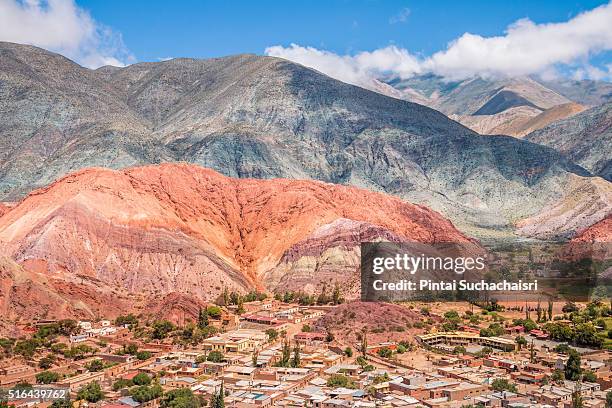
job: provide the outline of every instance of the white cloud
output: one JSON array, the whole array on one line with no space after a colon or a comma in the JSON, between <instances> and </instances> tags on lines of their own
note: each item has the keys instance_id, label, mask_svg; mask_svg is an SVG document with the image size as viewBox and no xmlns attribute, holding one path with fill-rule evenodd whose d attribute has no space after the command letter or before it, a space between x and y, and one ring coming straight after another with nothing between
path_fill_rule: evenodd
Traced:
<instances>
[{"instance_id":1,"label":"white cloud","mask_svg":"<svg viewBox=\"0 0 612 408\"><path fill-rule=\"evenodd\" d=\"M410 8L405 8L400 11L400 12L393 16L389 19L389 23L392 24L402 23L406 22L411 12Z\"/></svg>"},{"instance_id":2,"label":"white cloud","mask_svg":"<svg viewBox=\"0 0 612 408\"><path fill-rule=\"evenodd\" d=\"M313 68L340 80L359 85L385 74L404 78L420 72L432 72L450 79L458 79L476 76L518 76L536 74L550 76L560 66L572 67L578 76L601 79L605 76L610 77L610 73L592 66L588 61L591 56L603 51L612 50L612 2L578 15L568 21L559 23L537 24L527 19L522 19L509 26L503 36L489 37L468 33L449 43L446 49L425 58L419 58L407 50L393 46L353 55L340 55L310 47L293 44L289 47L275 46L266 49L266 54L288 59Z\"/></svg>"},{"instance_id":3,"label":"white cloud","mask_svg":"<svg viewBox=\"0 0 612 408\"><path fill-rule=\"evenodd\" d=\"M29 44L57 52L87 67L94 68L105 65L123 66L134 60L126 48L119 34L95 21L87 12L76 5L73 0L0 0L0 40L25 44Z\"/></svg>"},{"instance_id":4,"label":"white cloud","mask_svg":"<svg viewBox=\"0 0 612 408\"><path fill-rule=\"evenodd\" d=\"M347 55L343 56L311 47L303 47L292 43L289 47L275 46L269 47L264 51L268 55L284 58L318 70L325 74L352 84L368 87L372 80L390 72L402 78L406 78L420 72L420 66L419 61L405 50L392 46L378 49L372 52L362 52L353 56Z\"/></svg>"}]
</instances>

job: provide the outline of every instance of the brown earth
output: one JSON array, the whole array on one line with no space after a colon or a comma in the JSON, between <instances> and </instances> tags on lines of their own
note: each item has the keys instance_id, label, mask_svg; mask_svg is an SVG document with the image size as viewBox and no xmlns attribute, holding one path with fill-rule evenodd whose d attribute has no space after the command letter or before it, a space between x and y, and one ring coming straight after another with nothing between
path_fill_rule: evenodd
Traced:
<instances>
[{"instance_id":1,"label":"brown earth","mask_svg":"<svg viewBox=\"0 0 612 408\"><path fill-rule=\"evenodd\" d=\"M414 327L415 323L423 321L426 317L422 315L418 309L411 309L405 306L390 303L374 302L363 302L357 301L343 304L335 308L317 321L314 326L316 330L321 330L332 333L337 341L344 345L354 346L359 343L358 336L366 329L368 345L372 345L388 341L412 340L414 335L424 331ZM435 316L433 320L439 320Z\"/></svg>"}]
</instances>

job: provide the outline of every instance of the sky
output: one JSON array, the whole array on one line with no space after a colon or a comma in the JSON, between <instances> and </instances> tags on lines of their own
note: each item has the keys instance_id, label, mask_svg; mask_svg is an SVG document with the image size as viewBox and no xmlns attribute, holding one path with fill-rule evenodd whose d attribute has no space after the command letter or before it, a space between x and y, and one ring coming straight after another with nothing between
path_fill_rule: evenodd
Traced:
<instances>
[{"instance_id":1,"label":"sky","mask_svg":"<svg viewBox=\"0 0 612 408\"><path fill-rule=\"evenodd\" d=\"M158 61L178 57L209 58L241 53L271 55L293 60L350 83L362 84L381 76L409 77L416 74L433 73L452 79L480 76L501 76L538 75L551 78L559 76L612 80L612 4L605 1L524 0L506 1L475 0L455 1L344 0L308 1L261 1L62 0L0 0L0 40L31 44L60 53L87 67L94 68L107 64L120 66L143 61Z\"/></svg>"}]
</instances>

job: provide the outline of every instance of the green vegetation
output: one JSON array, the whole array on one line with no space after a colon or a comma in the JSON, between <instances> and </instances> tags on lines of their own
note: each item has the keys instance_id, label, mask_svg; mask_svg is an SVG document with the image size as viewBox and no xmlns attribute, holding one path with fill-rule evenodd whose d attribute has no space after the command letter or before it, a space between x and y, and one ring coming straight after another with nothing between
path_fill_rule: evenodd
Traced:
<instances>
[{"instance_id":1,"label":"green vegetation","mask_svg":"<svg viewBox=\"0 0 612 408\"><path fill-rule=\"evenodd\" d=\"M160 402L160 408L198 408L202 405L200 401L193 393L190 389L186 388L182 388L169 391L163 396Z\"/></svg>"},{"instance_id":2,"label":"green vegetation","mask_svg":"<svg viewBox=\"0 0 612 408\"><path fill-rule=\"evenodd\" d=\"M48 369L52 367L56 360L55 356L51 354L50 354L45 357L41 358L39 361L39 368L46 369Z\"/></svg>"},{"instance_id":3,"label":"green vegetation","mask_svg":"<svg viewBox=\"0 0 612 408\"><path fill-rule=\"evenodd\" d=\"M218 363L223 362L225 359L224 354L218 351L212 351L208 354L207 359L207 361Z\"/></svg>"},{"instance_id":4,"label":"green vegetation","mask_svg":"<svg viewBox=\"0 0 612 408\"><path fill-rule=\"evenodd\" d=\"M266 334L269 342L274 342L278 337L278 331L274 329L270 328L265 331Z\"/></svg>"},{"instance_id":5,"label":"green vegetation","mask_svg":"<svg viewBox=\"0 0 612 408\"><path fill-rule=\"evenodd\" d=\"M518 345L518 349L521 350L523 346L526 346L527 344L527 340L522 336L517 336L515 339L516 344Z\"/></svg>"},{"instance_id":6,"label":"green vegetation","mask_svg":"<svg viewBox=\"0 0 612 408\"><path fill-rule=\"evenodd\" d=\"M152 325L152 330L151 337L154 339L161 340L165 338L169 333L175 329L175 327L170 321L166 320L154 321Z\"/></svg>"},{"instance_id":7,"label":"green vegetation","mask_svg":"<svg viewBox=\"0 0 612 408\"><path fill-rule=\"evenodd\" d=\"M223 383L222 382L219 392L213 395L210 402L210 407L213 408L224 408L225 406L224 400L225 394Z\"/></svg>"},{"instance_id":8,"label":"green vegetation","mask_svg":"<svg viewBox=\"0 0 612 408\"><path fill-rule=\"evenodd\" d=\"M516 384L510 383L507 379L497 378L492 381L491 386L495 391L504 391L517 392Z\"/></svg>"},{"instance_id":9,"label":"green vegetation","mask_svg":"<svg viewBox=\"0 0 612 408\"><path fill-rule=\"evenodd\" d=\"M377 352L378 356L382 357L383 358L391 358L393 355L393 350L390 349L386 347L381 347Z\"/></svg>"},{"instance_id":10,"label":"green vegetation","mask_svg":"<svg viewBox=\"0 0 612 408\"><path fill-rule=\"evenodd\" d=\"M87 364L86 367L90 372L97 372L102 371L105 367L105 365L103 361L99 359L96 359Z\"/></svg>"},{"instance_id":11,"label":"green vegetation","mask_svg":"<svg viewBox=\"0 0 612 408\"><path fill-rule=\"evenodd\" d=\"M138 373L132 380L132 382L136 385L141 386L150 385L151 383L151 379L147 374L143 373Z\"/></svg>"},{"instance_id":12,"label":"green vegetation","mask_svg":"<svg viewBox=\"0 0 612 408\"><path fill-rule=\"evenodd\" d=\"M335 388L342 387L351 389L355 389L357 384L347 376L342 374L333 374L328 378L327 382L327 386Z\"/></svg>"},{"instance_id":13,"label":"green vegetation","mask_svg":"<svg viewBox=\"0 0 612 408\"><path fill-rule=\"evenodd\" d=\"M151 386L147 385L143 385L134 387L130 390L130 396L136 401L142 403L150 401L157 398L161 397L163 393L162 387L158 383Z\"/></svg>"},{"instance_id":14,"label":"green vegetation","mask_svg":"<svg viewBox=\"0 0 612 408\"><path fill-rule=\"evenodd\" d=\"M572 381L578 381L581 377L582 372L581 365L581 360L580 356L576 351L572 349L569 353L569 358L566 364L565 369L565 378Z\"/></svg>"},{"instance_id":15,"label":"green vegetation","mask_svg":"<svg viewBox=\"0 0 612 408\"><path fill-rule=\"evenodd\" d=\"M58 381L60 377L58 373L54 372L46 371L44 371L37 374L36 375L36 382L39 384L47 384L54 383Z\"/></svg>"},{"instance_id":16,"label":"green vegetation","mask_svg":"<svg viewBox=\"0 0 612 408\"><path fill-rule=\"evenodd\" d=\"M77 395L77 399L87 401L93 403L97 402L105 398L99 383L95 381L84 386L78 391Z\"/></svg>"},{"instance_id":17,"label":"green vegetation","mask_svg":"<svg viewBox=\"0 0 612 408\"><path fill-rule=\"evenodd\" d=\"M466 353L466 351L465 347L461 346L455 346L453 350L453 354L460 355L462 355Z\"/></svg>"},{"instance_id":18,"label":"green vegetation","mask_svg":"<svg viewBox=\"0 0 612 408\"><path fill-rule=\"evenodd\" d=\"M119 378L113 383L112 387L113 391L117 391L121 389L132 387L134 385L132 381L127 379L122 378Z\"/></svg>"},{"instance_id":19,"label":"green vegetation","mask_svg":"<svg viewBox=\"0 0 612 408\"><path fill-rule=\"evenodd\" d=\"M127 314L129 315L124 315L117 317L115 321L115 325L120 326L128 325L130 329L139 325L139 322L137 318L132 314Z\"/></svg>"}]
</instances>

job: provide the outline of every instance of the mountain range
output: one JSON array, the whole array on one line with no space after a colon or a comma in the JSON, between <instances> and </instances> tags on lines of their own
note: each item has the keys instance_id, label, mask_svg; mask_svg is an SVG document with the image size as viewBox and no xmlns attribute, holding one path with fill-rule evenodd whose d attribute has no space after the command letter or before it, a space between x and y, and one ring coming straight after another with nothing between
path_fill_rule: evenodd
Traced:
<instances>
[{"instance_id":1,"label":"mountain range","mask_svg":"<svg viewBox=\"0 0 612 408\"><path fill-rule=\"evenodd\" d=\"M422 104L438 110L481 134L503 134L522 137L555 121L572 116L590 107L600 105L612 101L612 86L609 82L584 80L574 81L558 79L546 81L533 77L503 78L473 78L457 81L451 81L435 75L429 74L413 77L405 80L393 79L384 82L392 87L390 92L380 87L381 92L403 99Z\"/></svg>"},{"instance_id":2,"label":"mountain range","mask_svg":"<svg viewBox=\"0 0 612 408\"><path fill-rule=\"evenodd\" d=\"M1 42L0 53L0 197L5 201L19 201L28 193L78 169L96 166L116 169L145 164L184 161L208 167L231 177L312 179L388 193L440 211L465 233L482 238L507 237L517 233L537 238L566 238L610 214L611 184L573 161L570 153L508 136L482 136L443 115L458 112L497 114L510 107L524 107L525 102L514 95L529 93L529 108L548 109L570 100L538 83L525 92L524 81L510 81L481 107L477 101L491 87L474 79L473 84L446 89L445 94L463 94L434 109L343 83L304 67L278 58L244 55L205 60L179 59L156 63L139 63L124 68L104 67L97 70L86 69L61 56L33 47ZM431 80L432 88L444 83Z\"/></svg>"}]
</instances>

